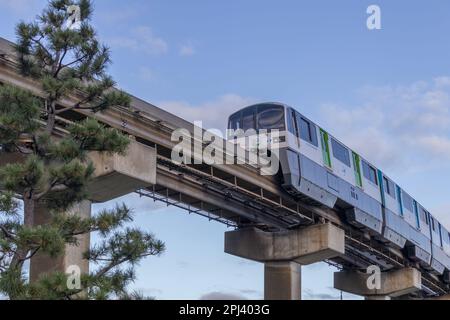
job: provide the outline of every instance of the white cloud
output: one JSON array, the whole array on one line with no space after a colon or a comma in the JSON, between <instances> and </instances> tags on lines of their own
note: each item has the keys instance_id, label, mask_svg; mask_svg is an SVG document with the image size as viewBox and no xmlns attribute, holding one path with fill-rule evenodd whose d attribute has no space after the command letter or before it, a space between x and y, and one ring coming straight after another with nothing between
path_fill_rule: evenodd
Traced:
<instances>
[{"instance_id":1,"label":"white cloud","mask_svg":"<svg viewBox=\"0 0 450 320\"><path fill-rule=\"evenodd\" d=\"M376 165L385 169L398 168L411 171L420 170L436 165L443 166L443 161L450 163L450 78L441 77L428 82L421 81L405 86L389 87L367 87L361 90L361 103L352 106L335 104L324 104L321 109L325 128L332 128L332 133L350 147L361 154Z\"/></svg>"},{"instance_id":2,"label":"white cloud","mask_svg":"<svg viewBox=\"0 0 450 320\"><path fill-rule=\"evenodd\" d=\"M319 300L326 301L337 300L341 300L341 295L340 291L330 287L331 288L328 288L329 293L320 292L316 292L315 290L307 288L303 290L303 299L306 300ZM358 296L351 294L346 293L342 293L342 300L361 300L362 298Z\"/></svg>"},{"instance_id":3,"label":"white cloud","mask_svg":"<svg viewBox=\"0 0 450 320\"><path fill-rule=\"evenodd\" d=\"M336 294L324 293L318 293L314 291L311 289L305 289L303 295L304 296L303 298L307 300L323 300L327 301L332 300L340 300L340 296Z\"/></svg>"},{"instance_id":4,"label":"white cloud","mask_svg":"<svg viewBox=\"0 0 450 320\"><path fill-rule=\"evenodd\" d=\"M153 55L160 55L164 54L168 52L168 46L167 42L163 39L159 37L154 35L152 29L146 26L141 26L131 30L127 36L118 36L111 38L108 42L112 47L128 49L137 52Z\"/></svg>"},{"instance_id":5,"label":"white cloud","mask_svg":"<svg viewBox=\"0 0 450 320\"><path fill-rule=\"evenodd\" d=\"M208 293L200 297L199 300L213 300L211 301L218 300L248 300L247 298L242 295L238 294L229 293L221 292L210 292L212 293Z\"/></svg>"},{"instance_id":6,"label":"white cloud","mask_svg":"<svg viewBox=\"0 0 450 320\"><path fill-rule=\"evenodd\" d=\"M443 77L439 77L435 78L435 85L438 87L450 87L450 77L449 77L441 76Z\"/></svg>"},{"instance_id":7,"label":"white cloud","mask_svg":"<svg viewBox=\"0 0 450 320\"><path fill-rule=\"evenodd\" d=\"M218 129L223 132L226 128L229 115L238 110L244 107L252 104L256 102L256 100L251 98L245 98L235 94L226 94L214 100L197 105L193 105L185 102L175 101L164 101L157 104L158 106L191 122L198 121L203 121L203 125L205 129Z\"/></svg>"},{"instance_id":8,"label":"white cloud","mask_svg":"<svg viewBox=\"0 0 450 320\"><path fill-rule=\"evenodd\" d=\"M182 56L191 56L195 54L196 52L194 46L190 43L181 45L179 53Z\"/></svg>"}]
</instances>

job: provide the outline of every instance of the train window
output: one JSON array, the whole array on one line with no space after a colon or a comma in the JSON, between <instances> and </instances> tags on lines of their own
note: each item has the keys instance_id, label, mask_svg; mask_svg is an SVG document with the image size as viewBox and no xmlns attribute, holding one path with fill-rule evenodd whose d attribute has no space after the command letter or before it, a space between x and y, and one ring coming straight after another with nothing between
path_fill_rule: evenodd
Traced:
<instances>
[{"instance_id":1,"label":"train window","mask_svg":"<svg viewBox=\"0 0 450 320\"><path fill-rule=\"evenodd\" d=\"M287 124L288 122L288 131L293 134L293 135L298 137L298 136L295 119L295 111L293 110L289 110L288 115Z\"/></svg>"},{"instance_id":2,"label":"train window","mask_svg":"<svg viewBox=\"0 0 450 320\"><path fill-rule=\"evenodd\" d=\"M406 193L404 191L402 192L403 206L411 212L413 213L414 211L414 201L411 196L410 196Z\"/></svg>"},{"instance_id":3,"label":"train window","mask_svg":"<svg viewBox=\"0 0 450 320\"><path fill-rule=\"evenodd\" d=\"M385 193L386 193L391 196L391 197L395 199L396 198L395 193L395 188L394 184L391 180L386 177L383 177L383 185Z\"/></svg>"},{"instance_id":4,"label":"train window","mask_svg":"<svg viewBox=\"0 0 450 320\"><path fill-rule=\"evenodd\" d=\"M389 182L386 177L383 177L383 186L385 193L390 195L390 189Z\"/></svg>"},{"instance_id":5,"label":"train window","mask_svg":"<svg viewBox=\"0 0 450 320\"><path fill-rule=\"evenodd\" d=\"M364 177L368 180L372 182L377 185L378 185L378 181L376 173L376 169L363 160L362 162L363 172Z\"/></svg>"},{"instance_id":6,"label":"train window","mask_svg":"<svg viewBox=\"0 0 450 320\"><path fill-rule=\"evenodd\" d=\"M442 241L446 244L450 244L450 234L441 224L441 235Z\"/></svg>"},{"instance_id":7,"label":"train window","mask_svg":"<svg viewBox=\"0 0 450 320\"><path fill-rule=\"evenodd\" d=\"M242 129L245 131L252 129L256 129L255 122L254 108L250 108L245 110L244 109L242 116Z\"/></svg>"},{"instance_id":8,"label":"train window","mask_svg":"<svg viewBox=\"0 0 450 320\"><path fill-rule=\"evenodd\" d=\"M263 106L258 106L258 129L275 130L286 131L285 124L285 118L284 107L280 106L272 105L267 105Z\"/></svg>"},{"instance_id":9,"label":"train window","mask_svg":"<svg viewBox=\"0 0 450 320\"><path fill-rule=\"evenodd\" d=\"M424 209L420 208L420 217L421 221L422 221L427 225L429 225L428 217L427 213Z\"/></svg>"},{"instance_id":10,"label":"train window","mask_svg":"<svg viewBox=\"0 0 450 320\"><path fill-rule=\"evenodd\" d=\"M317 137L316 126L308 120L302 117L298 113L296 114L297 118L297 124L299 128L300 132L300 138L316 146L318 146L318 141Z\"/></svg>"},{"instance_id":11,"label":"train window","mask_svg":"<svg viewBox=\"0 0 450 320\"><path fill-rule=\"evenodd\" d=\"M344 146L333 138L331 139L333 152L334 157L349 167L350 167L350 159L349 150Z\"/></svg>"},{"instance_id":12,"label":"train window","mask_svg":"<svg viewBox=\"0 0 450 320\"><path fill-rule=\"evenodd\" d=\"M231 116L229 122L229 129L233 130L237 130L241 129L241 113L238 113Z\"/></svg>"},{"instance_id":13,"label":"train window","mask_svg":"<svg viewBox=\"0 0 450 320\"><path fill-rule=\"evenodd\" d=\"M433 232L434 231L436 231L436 227L434 218L430 216L430 219Z\"/></svg>"},{"instance_id":14,"label":"train window","mask_svg":"<svg viewBox=\"0 0 450 320\"><path fill-rule=\"evenodd\" d=\"M305 141L312 142L312 138L311 129L310 123L306 120L302 118L300 118L300 128L301 138L305 140Z\"/></svg>"}]
</instances>

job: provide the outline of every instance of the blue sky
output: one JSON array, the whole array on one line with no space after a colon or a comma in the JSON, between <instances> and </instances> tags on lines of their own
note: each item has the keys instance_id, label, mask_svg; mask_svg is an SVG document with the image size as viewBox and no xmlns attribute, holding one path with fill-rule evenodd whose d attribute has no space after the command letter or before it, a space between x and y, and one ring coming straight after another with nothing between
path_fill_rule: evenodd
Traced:
<instances>
[{"instance_id":1,"label":"blue sky","mask_svg":"<svg viewBox=\"0 0 450 320\"><path fill-rule=\"evenodd\" d=\"M223 128L230 113L249 103L266 100L283 102L295 107L384 170L450 228L449 172L450 156L450 42L448 38L450 27L450 2L445 0L427 1L404 1L358 0L336 1L194 0L190 1L96 0L94 22L103 41L112 47L114 65L109 69L121 87L133 94L190 120L203 120L208 127ZM153 202L132 196L122 199L136 208L136 223L152 231L167 243L167 251L162 257L148 259L140 265L136 287L160 299L193 299L227 296L257 299L263 295L263 266L223 254L223 226L185 213L177 209L154 206ZM45 0L0 0L0 36L14 40L14 24L20 19L29 21L43 7ZM303 288L305 298L338 297L339 293L331 289L333 269L323 264L303 268ZM366 9L371 4L380 5L382 15L382 30L369 31L366 27Z\"/></svg>"}]
</instances>

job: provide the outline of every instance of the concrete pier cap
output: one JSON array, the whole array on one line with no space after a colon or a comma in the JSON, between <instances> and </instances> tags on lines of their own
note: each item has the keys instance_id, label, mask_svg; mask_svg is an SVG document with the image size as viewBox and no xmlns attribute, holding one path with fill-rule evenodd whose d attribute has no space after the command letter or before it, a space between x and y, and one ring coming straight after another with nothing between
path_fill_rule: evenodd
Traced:
<instances>
[{"instance_id":1,"label":"concrete pier cap","mask_svg":"<svg viewBox=\"0 0 450 320\"><path fill-rule=\"evenodd\" d=\"M116 154L112 155L105 153L93 152L88 155L95 167L94 179L88 187L88 192L92 201L102 203L128 194L140 189L156 184L156 150L153 148L132 140L125 155Z\"/></svg>"},{"instance_id":2,"label":"concrete pier cap","mask_svg":"<svg viewBox=\"0 0 450 320\"><path fill-rule=\"evenodd\" d=\"M252 228L226 232L225 235L225 252L232 255L259 262L267 262L288 261L297 263L301 265L309 265L339 256L345 254L345 234L343 230L331 224L320 224L311 226L296 230L271 233Z\"/></svg>"},{"instance_id":3,"label":"concrete pier cap","mask_svg":"<svg viewBox=\"0 0 450 320\"><path fill-rule=\"evenodd\" d=\"M413 293L422 289L421 274L419 270L412 268L406 268L402 269L383 272L380 275L379 287L372 289L369 285L371 274L369 274L357 271L350 271L336 272L334 275L334 287L339 290L357 295L363 296L371 300L377 299L386 300L386 299L399 297Z\"/></svg>"},{"instance_id":4,"label":"concrete pier cap","mask_svg":"<svg viewBox=\"0 0 450 320\"><path fill-rule=\"evenodd\" d=\"M95 166L94 178L88 187L88 191L91 201L101 203L126 195L140 189L156 184L156 149L132 140L129 145L127 150L124 155L114 154L109 154L105 152L90 152L88 156ZM0 151L0 167L13 163L22 162L26 160L26 156L19 153L8 153Z\"/></svg>"},{"instance_id":5,"label":"concrete pier cap","mask_svg":"<svg viewBox=\"0 0 450 320\"><path fill-rule=\"evenodd\" d=\"M271 233L252 228L233 231L225 233L225 252L242 258L264 263L264 300L301 300L301 266L315 263L345 254L345 231L331 224L320 224L306 227L301 229Z\"/></svg>"}]
</instances>

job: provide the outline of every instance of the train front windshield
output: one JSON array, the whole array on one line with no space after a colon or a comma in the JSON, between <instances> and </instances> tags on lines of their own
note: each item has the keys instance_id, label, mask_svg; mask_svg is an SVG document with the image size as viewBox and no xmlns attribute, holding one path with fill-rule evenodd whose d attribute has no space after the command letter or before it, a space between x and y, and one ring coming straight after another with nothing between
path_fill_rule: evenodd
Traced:
<instances>
[{"instance_id":1,"label":"train front windshield","mask_svg":"<svg viewBox=\"0 0 450 320\"><path fill-rule=\"evenodd\" d=\"M259 130L274 130L285 131L285 107L278 105L273 105L269 104L267 105L260 105L252 107L247 108L242 111L235 114L230 117L229 125L229 129L237 130L241 129L245 131L252 129Z\"/></svg>"}]
</instances>

